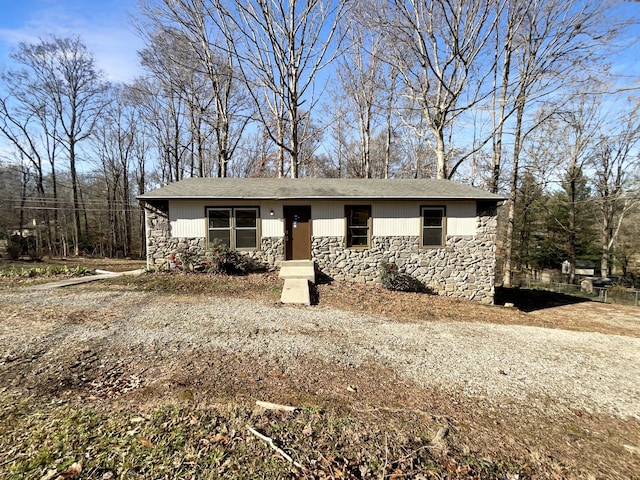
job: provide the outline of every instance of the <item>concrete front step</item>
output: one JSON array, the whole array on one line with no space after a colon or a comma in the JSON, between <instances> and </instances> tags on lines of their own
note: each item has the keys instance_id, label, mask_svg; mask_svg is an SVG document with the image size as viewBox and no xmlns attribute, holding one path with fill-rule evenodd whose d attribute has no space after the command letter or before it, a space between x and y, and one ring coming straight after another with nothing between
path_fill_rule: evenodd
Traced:
<instances>
[{"instance_id":1,"label":"concrete front step","mask_svg":"<svg viewBox=\"0 0 640 480\"><path fill-rule=\"evenodd\" d=\"M284 284L281 299L281 303L310 305L310 282L315 284L315 268L313 260L293 260L282 262L280 270L279 277L284 279Z\"/></svg>"},{"instance_id":2,"label":"concrete front step","mask_svg":"<svg viewBox=\"0 0 640 480\"><path fill-rule=\"evenodd\" d=\"M285 279L280 301L284 304L298 304L311 305L310 296L309 281L305 279L289 278Z\"/></svg>"},{"instance_id":3,"label":"concrete front step","mask_svg":"<svg viewBox=\"0 0 640 480\"><path fill-rule=\"evenodd\" d=\"M313 260L291 260L282 262L279 273L279 277L285 279L305 279L312 283L315 283L315 268Z\"/></svg>"}]
</instances>

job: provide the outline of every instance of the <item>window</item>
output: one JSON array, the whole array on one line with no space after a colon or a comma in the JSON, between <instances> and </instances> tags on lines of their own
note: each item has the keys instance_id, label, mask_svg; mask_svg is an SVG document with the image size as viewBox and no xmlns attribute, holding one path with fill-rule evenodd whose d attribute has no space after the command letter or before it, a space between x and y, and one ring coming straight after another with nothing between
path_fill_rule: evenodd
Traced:
<instances>
[{"instance_id":1,"label":"window","mask_svg":"<svg viewBox=\"0 0 640 480\"><path fill-rule=\"evenodd\" d=\"M221 243L230 248L242 250L243 249L256 249L258 244L258 208L207 208L208 222L208 241L210 245L214 243Z\"/></svg>"},{"instance_id":2,"label":"window","mask_svg":"<svg viewBox=\"0 0 640 480\"><path fill-rule=\"evenodd\" d=\"M445 221L446 219L444 207L422 207L422 247L440 247L445 245Z\"/></svg>"},{"instance_id":3,"label":"window","mask_svg":"<svg viewBox=\"0 0 640 480\"><path fill-rule=\"evenodd\" d=\"M208 229L209 233L209 244L218 243L226 245L227 247L231 247L231 209L208 209L209 227Z\"/></svg>"},{"instance_id":4,"label":"window","mask_svg":"<svg viewBox=\"0 0 640 480\"><path fill-rule=\"evenodd\" d=\"M359 205L357 206L345 206L345 212L347 228L347 247L368 247L370 239L370 229L371 207Z\"/></svg>"}]
</instances>

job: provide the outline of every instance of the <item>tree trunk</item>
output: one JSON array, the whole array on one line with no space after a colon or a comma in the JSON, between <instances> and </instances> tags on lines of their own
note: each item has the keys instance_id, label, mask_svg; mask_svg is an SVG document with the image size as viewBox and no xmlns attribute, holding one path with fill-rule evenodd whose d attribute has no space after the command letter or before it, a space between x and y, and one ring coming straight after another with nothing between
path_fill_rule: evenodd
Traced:
<instances>
[{"instance_id":1,"label":"tree trunk","mask_svg":"<svg viewBox=\"0 0 640 480\"><path fill-rule=\"evenodd\" d=\"M439 130L434 132L436 139L436 170L436 179L447 179L448 177L445 148L444 133L442 130Z\"/></svg>"},{"instance_id":2,"label":"tree trunk","mask_svg":"<svg viewBox=\"0 0 640 480\"><path fill-rule=\"evenodd\" d=\"M499 102L499 116L496 123L494 119L493 154L493 164L492 175L489 184L489 190L493 193L498 193L501 169L503 133L505 120L505 115L511 67L513 34L513 21L510 9L509 11L508 22L508 26L504 50L504 58L502 70L502 79ZM494 96L494 102L493 115L495 115L495 93ZM496 29L496 36L499 36L499 29ZM494 90L497 90L497 86L494 81ZM497 57L496 59L496 72L497 70Z\"/></svg>"},{"instance_id":3,"label":"tree trunk","mask_svg":"<svg viewBox=\"0 0 640 480\"><path fill-rule=\"evenodd\" d=\"M610 252L611 240L613 235L610 217L610 211L611 207L607 205L604 205L603 212L602 229L601 233L602 237L601 258L601 278L608 278L610 273ZM608 199L603 199L604 202L608 202Z\"/></svg>"},{"instance_id":4,"label":"tree trunk","mask_svg":"<svg viewBox=\"0 0 640 480\"><path fill-rule=\"evenodd\" d=\"M71 179L72 184L73 206L73 220L75 244L74 247L74 255L79 257L80 249L81 222L80 211L78 184L75 157L75 142L73 138L69 138L69 155Z\"/></svg>"},{"instance_id":5,"label":"tree trunk","mask_svg":"<svg viewBox=\"0 0 640 480\"><path fill-rule=\"evenodd\" d=\"M577 235L576 188L576 165L572 163L570 169L569 190L569 241L568 260L570 264L569 283L573 283L575 279L575 269L577 246ZM574 158L572 162L576 161Z\"/></svg>"},{"instance_id":6,"label":"tree trunk","mask_svg":"<svg viewBox=\"0 0 640 480\"><path fill-rule=\"evenodd\" d=\"M512 174L511 173L510 190L508 201L508 212L504 244L503 253L504 257L503 268L503 286L509 288L512 286L512 277L511 273L512 263L513 236L518 179L519 157L522 146L522 128L525 106L525 96L522 89L518 97L514 144Z\"/></svg>"}]
</instances>

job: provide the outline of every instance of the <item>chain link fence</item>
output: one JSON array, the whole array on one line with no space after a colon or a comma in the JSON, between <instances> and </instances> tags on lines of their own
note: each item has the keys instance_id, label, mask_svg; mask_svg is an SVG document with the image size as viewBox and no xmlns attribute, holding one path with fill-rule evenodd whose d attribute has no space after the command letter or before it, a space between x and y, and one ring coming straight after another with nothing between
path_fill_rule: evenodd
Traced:
<instances>
[{"instance_id":1,"label":"chain link fence","mask_svg":"<svg viewBox=\"0 0 640 480\"><path fill-rule=\"evenodd\" d=\"M521 286L531 289L539 289L557 292L589 299L606 303L639 306L640 296L640 290L621 286L592 286L589 291L585 289L580 285L557 282L544 282L527 279L522 279Z\"/></svg>"}]
</instances>

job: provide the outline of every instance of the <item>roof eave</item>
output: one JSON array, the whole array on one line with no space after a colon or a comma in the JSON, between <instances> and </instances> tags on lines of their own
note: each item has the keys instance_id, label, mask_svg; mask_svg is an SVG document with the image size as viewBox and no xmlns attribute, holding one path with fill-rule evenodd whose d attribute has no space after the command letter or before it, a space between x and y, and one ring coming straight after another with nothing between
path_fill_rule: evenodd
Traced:
<instances>
[{"instance_id":1,"label":"roof eave","mask_svg":"<svg viewBox=\"0 0 640 480\"><path fill-rule=\"evenodd\" d=\"M192 200L227 201L236 200L249 201L277 201L300 200L393 200L430 201L434 200L447 201L485 201L502 202L507 199L503 197L464 197L442 196L359 196L352 195L346 196L263 196L203 196L199 195L191 196L181 195L153 196L141 195L135 198L142 201L165 200Z\"/></svg>"}]
</instances>

